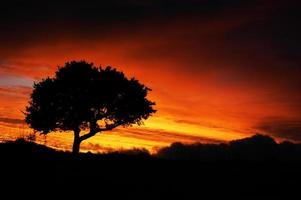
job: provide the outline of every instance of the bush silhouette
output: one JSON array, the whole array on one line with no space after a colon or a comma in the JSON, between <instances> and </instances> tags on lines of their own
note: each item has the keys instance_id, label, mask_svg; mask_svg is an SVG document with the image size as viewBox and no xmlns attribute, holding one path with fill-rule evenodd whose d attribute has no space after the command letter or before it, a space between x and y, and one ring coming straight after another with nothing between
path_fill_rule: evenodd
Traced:
<instances>
[{"instance_id":1,"label":"bush silhouette","mask_svg":"<svg viewBox=\"0 0 301 200\"><path fill-rule=\"evenodd\" d=\"M275 161L301 161L301 144L297 144L289 142L283 142L279 144L275 142L273 138L266 135L257 134L250 137L245 138L237 140L230 141L229 143L213 144L203 144L199 143L191 144L183 144L179 142L173 143L168 147L164 147L159 150L156 155L157 157L165 159L180 160L195 160L207 162L208 161L240 161L255 162L262 161L266 162Z\"/></svg>"},{"instance_id":2,"label":"bush silhouette","mask_svg":"<svg viewBox=\"0 0 301 200\"><path fill-rule=\"evenodd\" d=\"M49 77L39 82L34 84L34 87L29 104L26 108L25 117L26 122L35 130L43 134L47 134L52 131L74 131L74 139L72 153L78 154L81 142L89 138L102 131L108 131L120 126L129 126L133 124L141 125L143 121L156 111L152 107L156 104L146 98L150 89L134 78L128 79L123 72L118 71L114 68L110 67L103 68L94 66L93 63L88 63L84 61L74 61L65 63L64 67L59 67L55 74L54 78ZM85 135L81 134L81 130L89 130Z\"/></svg>"},{"instance_id":3,"label":"bush silhouette","mask_svg":"<svg viewBox=\"0 0 301 200\"><path fill-rule=\"evenodd\" d=\"M233 155L236 159L243 160L247 160L251 161L258 160L268 160L275 159L277 154L278 148L278 146L274 139L266 135L257 134L253 136L241 139L232 141L230 143L230 150Z\"/></svg>"}]
</instances>

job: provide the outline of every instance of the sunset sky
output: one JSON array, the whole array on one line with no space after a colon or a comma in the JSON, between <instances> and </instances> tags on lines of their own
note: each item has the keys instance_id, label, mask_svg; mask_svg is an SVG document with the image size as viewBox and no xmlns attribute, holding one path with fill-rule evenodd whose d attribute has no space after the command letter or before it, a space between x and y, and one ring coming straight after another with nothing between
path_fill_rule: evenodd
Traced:
<instances>
[{"instance_id":1,"label":"sunset sky","mask_svg":"<svg viewBox=\"0 0 301 200\"><path fill-rule=\"evenodd\" d=\"M178 141L185 142L216 142L232 140L258 133L268 134L279 140L301 141L301 25L300 2L292 0L240 0L150 0L72 1L56 1L46 2L29 0L25 2L10 1L1 5L0 14L0 140L7 140L22 136L31 132L23 122L24 116L22 112L27 104L32 88L33 82L48 76L53 76L58 66L70 60L84 60L103 66L109 65L121 70L129 77L135 77L153 90L148 97L156 102L157 113L146 121L144 126L118 129L113 131L100 134L82 143L82 150L107 150L118 148L144 147L150 150ZM51 133L47 138L48 145L70 150L72 143L72 133Z\"/></svg>"}]
</instances>

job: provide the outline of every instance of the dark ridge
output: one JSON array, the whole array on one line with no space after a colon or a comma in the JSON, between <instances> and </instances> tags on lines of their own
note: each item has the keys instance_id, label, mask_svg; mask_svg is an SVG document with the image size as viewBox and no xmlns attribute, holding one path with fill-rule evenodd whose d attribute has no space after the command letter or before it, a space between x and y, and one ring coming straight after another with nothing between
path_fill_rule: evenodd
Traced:
<instances>
[{"instance_id":1,"label":"dark ridge","mask_svg":"<svg viewBox=\"0 0 301 200\"><path fill-rule=\"evenodd\" d=\"M15 141L0 144L1 177L0 188L2 197L29 199L41 198L54 199L79 199L164 199L180 198L185 199L228 199L254 199L263 198L268 199L275 198L292 199L299 191L301 176L300 144L285 142L278 144L268 136L257 135L252 137L234 141L227 144L196 144L186 145L179 143L174 143L169 147L163 148L155 155L151 155L144 149L135 149L123 152L115 152L104 154L81 153L78 157L68 152L59 151L21 139Z\"/></svg>"},{"instance_id":2,"label":"dark ridge","mask_svg":"<svg viewBox=\"0 0 301 200\"><path fill-rule=\"evenodd\" d=\"M297 144L286 141L278 144L274 140L274 139L268 136L258 134L251 137L246 138L232 141L226 144L203 144L199 143L191 144L183 144L178 142L172 144L168 147L163 148L159 150L156 156L163 159L182 160L187 160L202 161L206 162L211 161L258 161L262 162L279 161L285 162L286 161L290 161L301 162L301 144Z\"/></svg>"}]
</instances>

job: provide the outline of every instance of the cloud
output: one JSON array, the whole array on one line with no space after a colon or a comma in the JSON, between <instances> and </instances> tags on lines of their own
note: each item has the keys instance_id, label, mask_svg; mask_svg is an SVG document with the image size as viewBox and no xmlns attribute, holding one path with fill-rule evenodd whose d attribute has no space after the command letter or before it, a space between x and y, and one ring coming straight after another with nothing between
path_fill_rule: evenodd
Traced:
<instances>
[{"instance_id":1,"label":"cloud","mask_svg":"<svg viewBox=\"0 0 301 200\"><path fill-rule=\"evenodd\" d=\"M209 142L213 143L217 143L222 141L223 140L214 139L202 136L193 135L189 134L185 134L180 132L165 131L164 129L160 130L158 129L144 128L140 127L142 128L132 128L121 132L121 135L125 137L129 137L133 138L142 139L150 141L153 140L153 141L164 142L165 144L169 144L173 142L180 141L185 143L202 142L209 143Z\"/></svg>"},{"instance_id":2,"label":"cloud","mask_svg":"<svg viewBox=\"0 0 301 200\"><path fill-rule=\"evenodd\" d=\"M186 18L187 20L196 18L198 19L195 23L203 24L203 22L215 17L216 14L232 11L245 10L249 8L257 7L255 1L223 0L200 1L190 0L183 1L181 0L166 1L154 0L146 0L140 2L131 0L94 1L74 2L63 1L59 3L50 1L46 1L42 4L38 1L31 0L24 3L18 3L18 5L9 1L2 4L3 10L0 15L2 29L0 39L2 46L12 46L15 48L7 48L11 53L16 51L16 47L38 46L41 42L50 45L57 45L61 42L68 39L75 40L79 39L93 42L96 38L102 41L112 38L127 39L130 37L137 37L143 28L148 30L148 36L150 34L149 30L155 30L152 35L160 37L160 33L168 23ZM179 27L178 31L182 31L184 27Z\"/></svg>"},{"instance_id":3,"label":"cloud","mask_svg":"<svg viewBox=\"0 0 301 200\"><path fill-rule=\"evenodd\" d=\"M20 119L10 118L0 117L0 123L3 122L1 123L16 124L24 124L25 123L24 120Z\"/></svg>"},{"instance_id":4,"label":"cloud","mask_svg":"<svg viewBox=\"0 0 301 200\"><path fill-rule=\"evenodd\" d=\"M271 118L266 118L256 125L255 128L266 133L268 133L272 135L273 136L291 140L296 141L301 141L301 120L297 119L290 119L273 117Z\"/></svg>"},{"instance_id":5,"label":"cloud","mask_svg":"<svg viewBox=\"0 0 301 200\"><path fill-rule=\"evenodd\" d=\"M4 75L0 75L0 86L20 86L18 85L24 86L28 86L28 87L33 85L33 80L25 77L16 76Z\"/></svg>"},{"instance_id":6,"label":"cloud","mask_svg":"<svg viewBox=\"0 0 301 200\"><path fill-rule=\"evenodd\" d=\"M109 147L105 147L99 144L89 143L87 144L82 145L81 150L87 151L98 152L112 152L113 150L113 148Z\"/></svg>"},{"instance_id":7,"label":"cloud","mask_svg":"<svg viewBox=\"0 0 301 200\"><path fill-rule=\"evenodd\" d=\"M32 88L30 87L21 85L18 85L14 86L0 86L0 94L3 95L12 95L22 97L29 97L30 92L31 94Z\"/></svg>"},{"instance_id":8,"label":"cloud","mask_svg":"<svg viewBox=\"0 0 301 200\"><path fill-rule=\"evenodd\" d=\"M12 13L16 9L29 18L37 18L34 24L28 19L29 26L25 26L23 32L28 32L27 37L21 39L29 42L24 46L18 41L20 29L15 37L13 31L8 29L9 34L0 36L0 40L17 42L13 45L13 52L4 53L10 48L3 43L2 54L9 57L25 50L37 47L49 49L55 49L53 53L66 55L71 53L76 56L76 49L94 49L96 44L107 50L95 49L100 54L108 55L112 46L108 45L123 46L122 55L115 55L123 60L133 60L144 63L156 61L167 65L159 64L150 66L162 70L170 70L185 73L195 79L201 75L210 76L217 86L222 85L228 86L249 85L259 87L279 88L283 93L289 88L295 93L294 87L301 84L298 76L300 60L300 42L298 24L298 13L293 6L277 1L271 5L268 1L246 1L230 0L196 1L192 0L184 1L143 1L143 3L129 0L125 1L102 1L98 3L94 1L87 3L83 2L70 4L65 2L60 3L46 2L43 6L38 3L29 3L23 6L13 7L8 4L7 6ZM27 22L26 18L17 18L15 20L5 19L9 26L15 26L22 29L23 20ZM70 43L70 46L60 47L63 43ZM34 73L24 71L24 75ZM32 12L27 13L27 6ZM49 50L43 53L48 54Z\"/></svg>"}]
</instances>

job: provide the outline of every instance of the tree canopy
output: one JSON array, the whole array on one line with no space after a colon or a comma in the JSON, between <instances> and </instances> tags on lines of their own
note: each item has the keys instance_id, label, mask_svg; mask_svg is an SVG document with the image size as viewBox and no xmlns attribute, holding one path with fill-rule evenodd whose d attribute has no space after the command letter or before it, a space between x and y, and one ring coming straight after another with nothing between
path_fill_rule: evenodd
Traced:
<instances>
[{"instance_id":1,"label":"tree canopy","mask_svg":"<svg viewBox=\"0 0 301 200\"><path fill-rule=\"evenodd\" d=\"M152 107L156 104L146 98L148 93L151 89L140 83L137 79L133 78L128 79L123 73L109 66L104 68L94 66L94 64L83 61L71 61L58 68L53 78L48 77L34 84L29 104L26 108L25 117L26 122L35 130L43 134L47 134L52 131L74 131L73 153L78 153L81 141L93 136L97 133L114 129L118 126L130 126L134 124L140 125L150 116L157 111ZM81 130L89 130L89 132L83 135L79 134Z\"/></svg>"}]
</instances>

